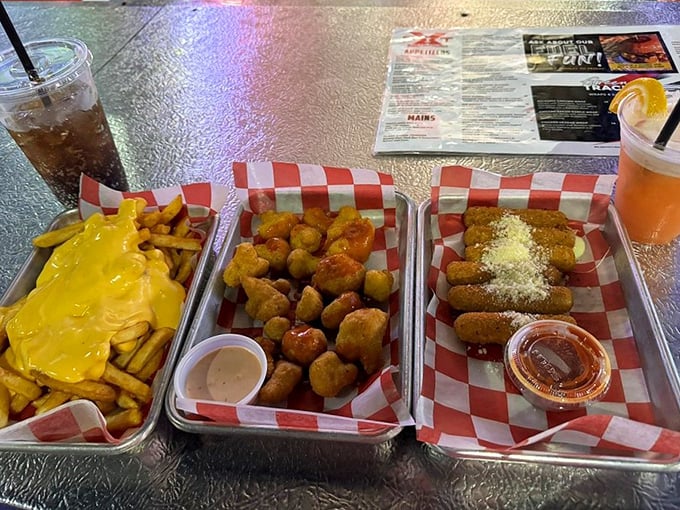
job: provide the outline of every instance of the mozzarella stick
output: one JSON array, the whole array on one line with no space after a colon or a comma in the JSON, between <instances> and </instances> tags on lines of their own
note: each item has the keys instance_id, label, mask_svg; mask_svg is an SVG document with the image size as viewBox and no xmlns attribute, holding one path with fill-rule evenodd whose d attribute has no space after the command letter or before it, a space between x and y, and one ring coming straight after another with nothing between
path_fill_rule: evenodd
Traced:
<instances>
[{"instance_id":1,"label":"mozzarella stick","mask_svg":"<svg viewBox=\"0 0 680 510\"><path fill-rule=\"evenodd\" d=\"M563 272L571 272L575 266L576 262L575 254L572 248L560 245L545 247L548 252L548 263ZM465 259L469 261L475 261L480 262L489 245L485 244L478 244L471 246L466 246L465 251Z\"/></svg>"},{"instance_id":2,"label":"mozzarella stick","mask_svg":"<svg viewBox=\"0 0 680 510\"><path fill-rule=\"evenodd\" d=\"M495 275L491 271L487 270L481 262L467 261L452 261L447 265L446 272L446 277L449 284L454 285L479 284L491 281ZM561 285L563 282L563 274L555 267L550 265L543 271L543 275L549 285Z\"/></svg>"},{"instance_id":3,"label":"mozzarella stick","mask_svg":"<svg viewBox=\"0 0 680 510\"><path fill-rule=\"evenodd\" d=\"M536 227L531 229L531 236L535 243L542 246L547 246L562 245L573 248L575 241L575 235L573 231L556 228L542 227ZM485 225L472 225L465 230L463 239L466 246L489 243L498 237L498 231L491 226Z\"/></svg>"},{"instance_id":4,"label":"mozzarella stick","mask_svg":"<svg viewBox=\"0 0 680 510\"><path fill-rule=\"evenodd\" d=\"M474 225L487 225L499 220L502 216L507 214L519 216L521 220L530 225L536 227L566 228L568 224L568 219L562 212L554 210L532 209L516 209L496 207L492 207L474 206L467 209L463 215L463 220L466 227Z\"/></svg>"},{"instance_id":5,"label":"mozzarella stick","mask_svg":"<svg viewBox=\"0 0 680 510\"><path fill-rule=\"evenodd\" d=\"M545 298L528 299L521 297L514 298L506 296L500 296L483 285L460 285L451 287L448 293L448 301L453 310L469 312L475 311L492 312L499 312L511 310L519 312L531 313L554 314L568 313L573 304L573 297L570 289L562 286L551 286L546 289L548 294Z\"/></svg>"},{"instance_id":6,"label":"mozzarella stick","mask_svg":"<svg viewBox=\"0 0 680 510\"><path fill-rule=\"evenodd\" d=\"M530 314L514 312L467 312L458 316L454 322L454 329L459 339L464 342L482 344L491 343L504 345L517 330L526 324L539 320L558 320L575 324L577 323L570 315L562 314L555 315L547 314Z\"/></svg>"}]
</instances>

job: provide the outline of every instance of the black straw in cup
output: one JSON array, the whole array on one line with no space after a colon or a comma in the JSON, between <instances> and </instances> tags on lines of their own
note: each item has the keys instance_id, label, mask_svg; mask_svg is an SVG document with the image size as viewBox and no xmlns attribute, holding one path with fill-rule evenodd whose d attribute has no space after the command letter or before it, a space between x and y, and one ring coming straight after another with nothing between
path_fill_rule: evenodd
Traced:
<instances>
[{"instance_id":1,"label":"black straw in cup","mask_svg":"<svg viewBox=\"0 0 680 510\"><path fill-rule=\"evenodd\" d=\"M654 143L654 147L660 150L664 150L668 142L680 123L680 99L678 99L672 111L661 130Z\"/></svg>"},{"instance_id":2,"label":"black straw in cup","mask_svg":"<svg viewBox=\"0 0 680 510\"><path fill-rule=\"evenodd\" d=\"M44 81L39 75L24 46L20 39L18 34L5 8L4 4L0 1L0 22L30 80L35 83L38 84ZM47 95L41 94L41 98L43 103L46 107L50 105L51 101Z\"/></svg>"}]
</instances>

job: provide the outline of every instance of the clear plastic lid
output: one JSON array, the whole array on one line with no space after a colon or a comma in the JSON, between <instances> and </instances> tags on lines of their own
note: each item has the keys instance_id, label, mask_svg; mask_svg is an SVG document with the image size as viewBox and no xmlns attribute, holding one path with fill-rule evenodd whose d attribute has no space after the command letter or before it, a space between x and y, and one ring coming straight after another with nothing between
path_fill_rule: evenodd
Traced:
<instances>
[{"instance_id":1,"label":"clear plastic lid","mask_svg":"<svg viewBox=\"0 0 680 510\"><path fill-rule=\"evenodd\" d=\"M19 101L38 96L48 94L54 90L60 88L76 79L84 72L88 71L92 58L87 46L83 42L76 39L53 39L28 42L24 45L30 58L43 82L37 83L31 82L19 58L14 49L7 49L0 53L0 101L7 102Z\"/></svg>"},{"instance_id":2,"label":"clear plastic lid","mask_svg":"<svg viewBox=\"0 0 680 510\"><path fill-rule=\"evenodd\" d=\"M567 410L577 408L598 400L604 396L610 384L611 370L610 360L601 343L585 330L575 325L563 321L545 320L528 324L518 330L511 338L506 346L505 353L506 369L512 381L532 404L547 410Z\"/></svg>"}]
</instances>

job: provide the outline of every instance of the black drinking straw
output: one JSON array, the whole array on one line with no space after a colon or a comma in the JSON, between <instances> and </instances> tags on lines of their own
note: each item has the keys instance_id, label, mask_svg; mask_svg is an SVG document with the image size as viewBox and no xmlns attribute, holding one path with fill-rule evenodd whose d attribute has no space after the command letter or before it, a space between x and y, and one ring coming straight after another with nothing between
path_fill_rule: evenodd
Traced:
<instances>
[{"instance_id":1,"label":"black drinking straw","mask_svg":"<svg viewBox=\"0 0 680 510\"><path fill-rule=\"evenodd\" d=\"M0 22L2 26L30 80L34 83L38 84L44 81L39 75L18 35L14 26L5 8L4 4L0 1ZM41 94L42 101L45 106L49 106L51 102L48 96Z\"/></svg>"},{"instance_id":2,"label":"black drinking straw","mask_svg":"<svg viewBox=\"0 0 680 510\"><path fill-rule=\"evenodd\" d=\"M660 150L664 150L668 142L680 123L680 100L678 100L656 139L654 143L654 147Z\"/></svg>"}]
</instances>

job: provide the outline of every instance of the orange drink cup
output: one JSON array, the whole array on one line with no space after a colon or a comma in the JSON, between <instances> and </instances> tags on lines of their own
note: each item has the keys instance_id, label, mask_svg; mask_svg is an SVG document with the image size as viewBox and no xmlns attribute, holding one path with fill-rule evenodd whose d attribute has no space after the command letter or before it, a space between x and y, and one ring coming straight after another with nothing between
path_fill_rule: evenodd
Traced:
<instances>
[{"instance_id":1,"label":"orange drink cup","mask_svg":"<svg viewBox=\"0 0 680 510\"><path fill-rule=\"evenodd\" d=\"M664 149L654 148L654 142L669 113L651 113L640 107L639 99L632 94L621 100L617 111L620 127L620 151L617 182L614 203L631 239L638 242L650 244L667 244L680 235L680 129L677 130ZM669 105L672 108L674 100L668 95Z\"/></svg>"}]
</instances>

